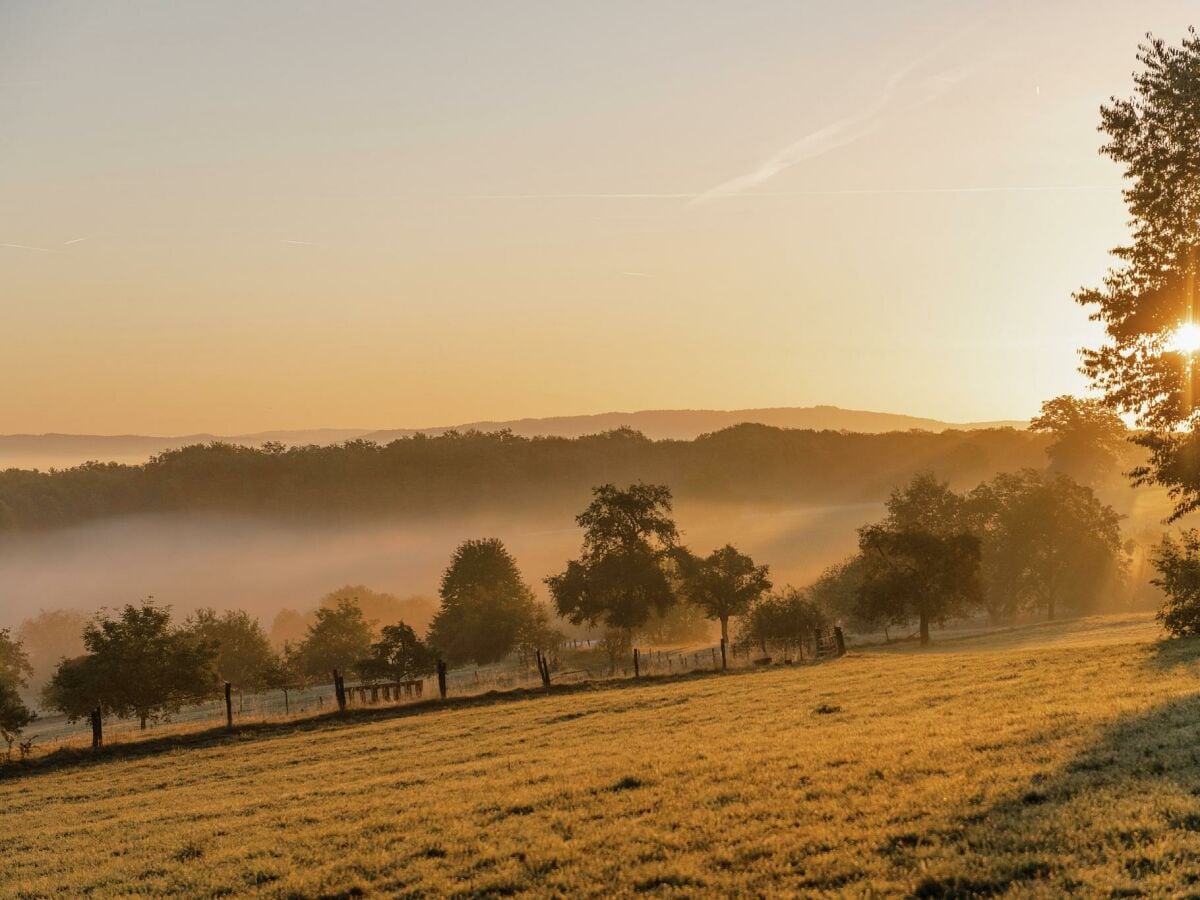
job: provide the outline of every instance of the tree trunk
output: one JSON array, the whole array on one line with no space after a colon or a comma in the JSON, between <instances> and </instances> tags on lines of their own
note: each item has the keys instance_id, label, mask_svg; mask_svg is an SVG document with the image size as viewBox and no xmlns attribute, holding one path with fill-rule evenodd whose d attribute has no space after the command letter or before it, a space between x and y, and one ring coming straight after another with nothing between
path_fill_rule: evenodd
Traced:
<instances>
[{"instance_id":1,"label":"tree trunk","mask_svg":"<svg viewBox=\"0 0 1200 900\"><path fill-rule=\"evenodd\" d=\"M729 639L729 630L728 628L729 618L728 614L723 616L719 617L721 628L721 638L726 644L728 647Z\"/></svg>"},{"instance_id":2,"label":"tree trunk","mask_svg":"<svg viewBox=\"0 0 1200 900\"><path fill-rule=\"evenodd\" d=\"M930 640L929 629L929 621L928 616L923 610L920 614L919 626L920 632L920 645L924 646L928 645Z\"/></svg>"},{"instance_id":3,"label":"tree trunk","mask_svg":"<svg viewBox=\"0 0 1200 900\"><path fill-rule=\"evenodd\" d=\"M143 714L140 717L140 730L144 731L147 727L147 716Z\"/></svg>"}]
</instances>

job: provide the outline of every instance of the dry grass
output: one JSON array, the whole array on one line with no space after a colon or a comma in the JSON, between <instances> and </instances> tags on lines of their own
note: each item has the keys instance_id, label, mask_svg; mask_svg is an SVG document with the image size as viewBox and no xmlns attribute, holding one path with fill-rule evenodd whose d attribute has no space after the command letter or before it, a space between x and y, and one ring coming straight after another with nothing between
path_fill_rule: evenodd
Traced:
<instances>
[{"instance_id":1,"label":"dry grass","mask_svg":"<svg viewBox=\"0 0 1200 900\"><path fill-rule=\"evenodd\" d=\"M912 646L864 651L825 665L633 684L358 722L277 729L132 757L40 767L0 782L0 896L260 893L272 896L551 894L918 894L923 896L1181 894L1200 887L1200 642L1159 643L1147 617L1110 617L955 641L922 651Z\"/></svg>"}]
</instances>

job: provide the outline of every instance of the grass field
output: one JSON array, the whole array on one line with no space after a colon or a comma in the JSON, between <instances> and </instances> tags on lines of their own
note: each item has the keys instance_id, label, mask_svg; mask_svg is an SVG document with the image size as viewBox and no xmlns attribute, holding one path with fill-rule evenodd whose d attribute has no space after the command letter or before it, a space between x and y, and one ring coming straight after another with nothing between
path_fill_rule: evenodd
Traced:
<instances>
[{"instance_id":1,"label":"grass field","mask_svg":"<svg viewBox=\"0 0 1200 900\"><path fill-rule=\"evenodd\" d=\"M44 765L0 779L0 896L145 894L294 896L552 894L869 894L1163 896L1200 890L1200 642L1160 642L1148 616L1098 618L945 642L922 651L914 645L863 650L821 665L632 683L410 714L388 713L346 724L328 720L178 746L165 743L139 755Z\"/></svg>"}]
</instances>

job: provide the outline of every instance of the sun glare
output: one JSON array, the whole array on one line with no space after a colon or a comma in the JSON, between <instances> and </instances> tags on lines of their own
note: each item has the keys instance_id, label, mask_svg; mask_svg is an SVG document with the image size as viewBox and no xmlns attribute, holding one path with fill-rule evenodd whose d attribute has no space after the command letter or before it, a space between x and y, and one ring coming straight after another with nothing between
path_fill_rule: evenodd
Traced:
<instances>
[{"instance_id":1,"label":"sun glare","mask_svg":"<svg viewBox=\"0 0 1200 900\"><path fill-rule=\"evenodd\" d=\"M1185 322L1178 326L1169 338L1167 346L1170 351L1186 354L1193 354L1200 350L1200 325L1190 322Z\"/></svg>"}]
</instances>

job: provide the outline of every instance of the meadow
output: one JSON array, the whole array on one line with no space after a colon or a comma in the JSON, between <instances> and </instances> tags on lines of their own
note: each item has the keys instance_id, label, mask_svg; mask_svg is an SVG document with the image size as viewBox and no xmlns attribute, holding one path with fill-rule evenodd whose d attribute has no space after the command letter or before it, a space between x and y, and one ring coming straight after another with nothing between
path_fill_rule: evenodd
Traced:
<instances>
[{"instance_id":1,"label":"meadow","mask_svg":"<svg viewBox=\"0 0 1200 900\"><path fill-rule=\"evenodd\" d=\"M1124 615L1022 627L991 634L867 648L815 665L601 683L454 705L372 711L340 721L333 716L103 756L51 759L0 775L0 897L255 894L284 897L395 895L772 895L1063 896L1200 895L1200 641L1162 641L1150 616Z\"/></svg>"}]
</instances>

